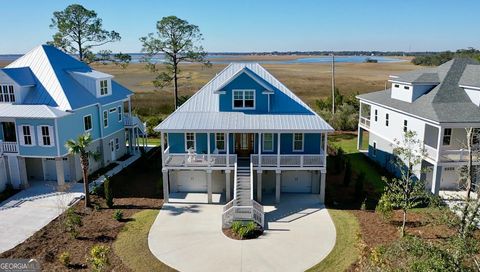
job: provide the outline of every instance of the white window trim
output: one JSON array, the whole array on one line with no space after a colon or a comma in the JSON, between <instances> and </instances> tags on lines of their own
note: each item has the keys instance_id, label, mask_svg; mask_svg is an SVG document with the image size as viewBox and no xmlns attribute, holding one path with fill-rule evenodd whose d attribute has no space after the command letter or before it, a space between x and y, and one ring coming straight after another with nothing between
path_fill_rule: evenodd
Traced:
<instances>
[{"instance_id":1,"label":"white window trim","mask_svg":"<svg viewBox=\"0 0 480 272\"><path fill-rule=\"evenodd\" d=\"M196 148L196 133L194 132L185 132L184 135L184 141L185 149L186 153L188 151L187 142L187 133L193 134L193 143L194 141L193 147L194 151L198 150Z\"/></svg>"},{"instance_id":2,"label":"white window trim","mask_svg":"<svg viewBox=\"0 0 480 272\"><path fill-rule=\"evenodd\" d=\"M275 141L274 134L272 133L265 133L263 134L262 135L262 152L273 152L274 150L274 145ZM272 148L270 149L265 149L265 135L268 134L272 135Z\"/></svg>"},{"instance_id":3,"label":"white window trim","mask_svg":"<svg viewBox=\"0 0 480 272\"><path fill-rule=\"evenodd\" d=\"M372 156L375 157L376 157L377 149L377 143L376 141L372 141L372 150L373 148L372 152Z\"/></svg>"},{"instance_id":4,"label":"white window trim","mask_svg":"<svg viewBox=\"0 0 480 272\"><path fill-rule=\"evenodd\" d=\"M403 132L407 132L408 130L408 120L406 119L404 119L403 128Z\"/></svg>"},{"instance_id":5,"label":"white window trim","mask_svg":"<svg viewBox=\"0 0 480 272\"><path fill-rule=\"evenodd\" d=\"M254 89L232 89L232 109L239 110L255 110L256 108L256 90ZM253 107L235 107L234 104L235 99L234 97L234 93L239 91L242 92L243 92L243 105L245 105L245 91L253 91Z\"/></svg>"},{"instance_id":6,"label":"white window trim","mask_svg":"<svg viewBox=\"0 0 480 272\"><path fill-rule=\"evenodd\" d=\"M103 97L111 95L112 91L111 80L111 78L101 78L103 79L98 79L96 80L97 92L97 97ZM107 81L107 93L102 95L101 90L101 82L103 81Z\"/></svg>"},{"instance_id":7,"label":"white window trim","mask_svg":"<svg viewBox=\"0 0 480 272\"><path fill-rule=\"evenodd\" d=\"M293 133L292 136L292 148L293 152L302 152L304 151L304 147L305 137L304 133ZM295 134L301 134L302 136L302 148L300 149L295 149Z\"/></svg>"},{"instance_id":8,"label":"white window trim","mask_svg":"<svg viewBox=\"0 0 480 272\"><path fill-rule=\"evenodd\" d=\"M111 108L110 107L109 112L110 114L115 113L117 110L117 108L115 107Z\"/></svg>"},{"instance_id":9,"label":"white window trim","mask_svg":"<svg viewBox=\"0 0 480 272\"><path fill-rule=\"evenodd\" d=\"M226 134L224 133L215 133L215 148L219 151L226 151ZM222 134L224 138L223 139L224 147L223 149L219 149L217 143L218 139L217 141L217 136L218 134Z\"/></svg>"},{"instance_id":10,"label":"white window trim","mask_svg":"<svg viewBox=\"0 0 480 272\"><path fill-rule=\"evenodd\" d=\"M118 106L117 109L118 113L117 111L118 116L117 119L118 117L118 122L122 122L123 120L123 108L122 106Z\"/></svg>"},{"instance_id":11,"label":"white window trim","mask_svg":"<svg viewBox=\"0 0 480 272\"><path fill-rule=\"evenodd\" d=\"M18 125L19 137L19 142L21 146L25 146L28 147L36 146L36 140L34 131L34 127L30 125L20 125L19 127ZM29 127L31 142L31 144L26 144L25 141L25 136L23 131L23 127Z\"/></svg>"},{"instance_id":12,"label":"white window trim","mask_svg":"<svg viewBox=\"0 0 480 272\"><path fill-rule=\"evenodd\" d=\"M0 84L0 96L2 97L2 101L0 103L16 103L17 101L17 95L15 89L16 89L14 85L12 84ZM14 101L11 101L10 87L12 90L13 88L13 93ZM6 94L4 93L3 92L3 87L6 86L6 90L7 90ZM9 101L5 101L5 97L9 97L8 98Z\"/></svg>"},{"instance_id":13,"label":"white window trim","mask_svg":"<svg viewBox=\"0 0 480 272\"><path fill-rule=\"evenodd\" d=\"M84 131L87 132L88 132L92 131L93 127L93 118L92 114L89 114L84 116L83 117ZM90 116L91 124L91 128L87 130L85 130L85 118L87 117Z\"/></svg>"},{"instance_id":14,"label":"white window trim","mask_svg":"<svg viewBox=\"0 0 480 272\"><path fill-rule=\"evenodd\" d=\"M114 145L115 143L115 150L119 150L120 149L120 145L119 138L115 138Z\"/></svg>"},{"instance_id":15,"label":"white window trim","mask_svg":"<svg viewBox=\"0 0 480 272\"><path fill-rule=\"evenodd\" d=\"M377 122L378 120L378 110L376 109L374 109L374 121Z\"/></svg>"},{"instance_id":16,"label":"white window trim","mask_svg":"<svg viewBox=\"0 0 480 272\"><path fill-rule=\"evenodd\" d=\"M108 119L109 115L108 110L104 110L102 114L102 123L104 128L108 128L109 124L109 120ZM105 125L105 119L107 122L106 121L107 125ZM106 120L105 117L105 112L106 114Z\"/></svg>"},{"instance_id":17,"label":"white window trim","mask_svg":"<svg viewBox=\"0 0 480 272\"><path fill-rule=\"evenodd\" d=\"M390 115L391 114L387 113L385 115L385 126L388 127L389 127L390 123Z\"/></svg>"},{"instance_id":18,"label":"white window trim","mask_svg":"<svg viewBox=\"0 0 480 272\"><path fill-rule=\"evenodd\" d=\"M442 142L442 146L446 146L447 147L451 146L452 142L452 137L453 129L451 128L445 128L443 129ZM450 137L449 138L449 144L444 144L445 135L446 136ZM445 132L448 129L450 129L450 135L446 135Z\"/></svg>"},{"instance_id":19,"label":"white window trim","mask_svg":"<svg viewBox=\"0 0 480 272\"><path fill-rule=\"evenodd\" d=\"M37 135L39 146L46 147L54 147L55 145L54 134L53 130L53 126L47 125L40 125L38 126L37 127ZM43 144L43 140L42 127L48 127L49 136L50 140L50 145L45 145Z\"/></svg>"}]
</instances>

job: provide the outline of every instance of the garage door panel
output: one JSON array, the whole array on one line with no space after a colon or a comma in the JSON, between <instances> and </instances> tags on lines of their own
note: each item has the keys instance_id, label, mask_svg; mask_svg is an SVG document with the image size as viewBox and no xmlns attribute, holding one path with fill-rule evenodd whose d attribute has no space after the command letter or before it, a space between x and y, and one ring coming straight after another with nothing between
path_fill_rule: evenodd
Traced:
<instances>
[{"instance_id":1,"label":"garage door panel","mask_svg":"<svg viewBox=\"0 0 480 272\"><path fill-rule=\"evenodd\" d=\"M176 173L176 186L178 192L206 192L207 190L206 171L180 171Z\"/></svg>"},{"instance_id":2,"label":"garage door panel","mask_svg":"<svg viewBox=\"0 0 480 272\"><path fill-rule=\"evenodd\" d=\"M312 193L312 176L310 172L306 171L291 171L282 173L281 182L281 192L286 193Z\"/></svg>"}]
</instances>

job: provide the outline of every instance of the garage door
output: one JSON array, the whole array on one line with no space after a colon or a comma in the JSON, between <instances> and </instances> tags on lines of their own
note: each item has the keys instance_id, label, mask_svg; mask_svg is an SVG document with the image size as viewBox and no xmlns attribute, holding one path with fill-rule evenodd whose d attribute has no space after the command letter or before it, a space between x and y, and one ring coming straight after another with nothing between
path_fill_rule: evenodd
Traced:
<instances>
[{"instance_id":1,"label":"garage door","mask_svg":"<svg viewBox=\"0 0 480 272\"><path fill-rule=\"evenodd\" d=\"M48 181L56 181L57 179L56 167L56 163L54 158L47 158L49 159L45 159L45 179ZM64 177L65 181L70 181L70 171L68 158L63 158L64 168Z\"/></svg>"},{"instance_id":2,"label":"garage door","mask_svg":"<svg viewBox=\"0 0 480 272\"><path fill-rule=\"evenodd\" d=\"M290 171L288 172L282 172L281 177L281 192L288 193L312 193L312 177L311 172L305 171Z\"/></svg>"},{"instance_id":3,"label":"garage door","mask_svg":"<svg viewBox=\"0 0 480 272\"><path fill-rule=\"evenodd\" d=\"M176 174L176 183L178 192L206 192L207 190L206 171L177 171Z\"/></svg>"}]
</instances>

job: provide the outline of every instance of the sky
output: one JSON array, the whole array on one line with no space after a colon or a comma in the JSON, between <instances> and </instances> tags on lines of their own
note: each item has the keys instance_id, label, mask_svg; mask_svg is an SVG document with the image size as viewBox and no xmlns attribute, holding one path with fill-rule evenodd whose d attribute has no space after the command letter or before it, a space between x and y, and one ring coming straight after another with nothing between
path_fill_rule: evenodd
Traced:
<instances>
[{"instance_id":1,"label":"sky","mask_svg":"<svg viewBox=\"0 0 480 272\"><path fill-rule=\"evenodd\" d=\"M122 40L99 49L109 49L115 52L140 52L141 46L139 38L155 31L156 22L165 16L174 15L198 26L204 35L203 47L209 52L236 52L353 50L406 51L440 51L471 47L480 48L480 21L477 16L480 9L480 1L415 0L398 0L394 1L380 0L332 0L328 1L316 0L237 0L233 1L193 0L163 0L157 1L137 0L133 1L121 0L81 1L39 0L0 0L0 9L4 11L0 17L0 54L15 54L24 53L36 46L50 40L55 31L49 28L52 13L63 9L70 4L77 3L94 10L103 21L104 29L120 32Z\"/></svg>"}]
</instances>

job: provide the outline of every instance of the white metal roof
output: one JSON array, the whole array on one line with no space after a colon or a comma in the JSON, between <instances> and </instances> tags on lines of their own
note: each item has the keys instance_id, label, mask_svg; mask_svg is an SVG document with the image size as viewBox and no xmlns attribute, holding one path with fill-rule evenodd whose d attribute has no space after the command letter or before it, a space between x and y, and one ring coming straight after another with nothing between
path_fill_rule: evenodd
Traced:
<instances>
[{"instance_id":1,"label":"white metal roof","mask_svg":"<svg viewBox=\"0 0 480 272\"><path fill-rule=\"evenodd\" d=\"M45 105L21 105L4 103L0 103L0 118L51 118L62 117L70 114L70 113Z\"/></svg>"},{"instance_id":2,"label":"white metal roof","mask_svg":"<svg viewBox=\"0 0 480 272\"><path fill-rule=\"evenodd\" d=\"M210 131L214 130L219 131L225 130L226 131L246 131L250 130L259 131L286 131L290 130L307 131L333 131L332 127L320 117L307 105L299 98L265 69L257 63L232 63L219 73L173 113L155 128L156 131L183 131L187 130L196 131ZM259 80L263 80L272 86L278 91L286 95L302 108L302 112L272 112L264 114L254 114L239 112L220 112L219 101L219 95L216 91L244 70L247 70L257 76Z\"/></svg>"}]
</instances>

